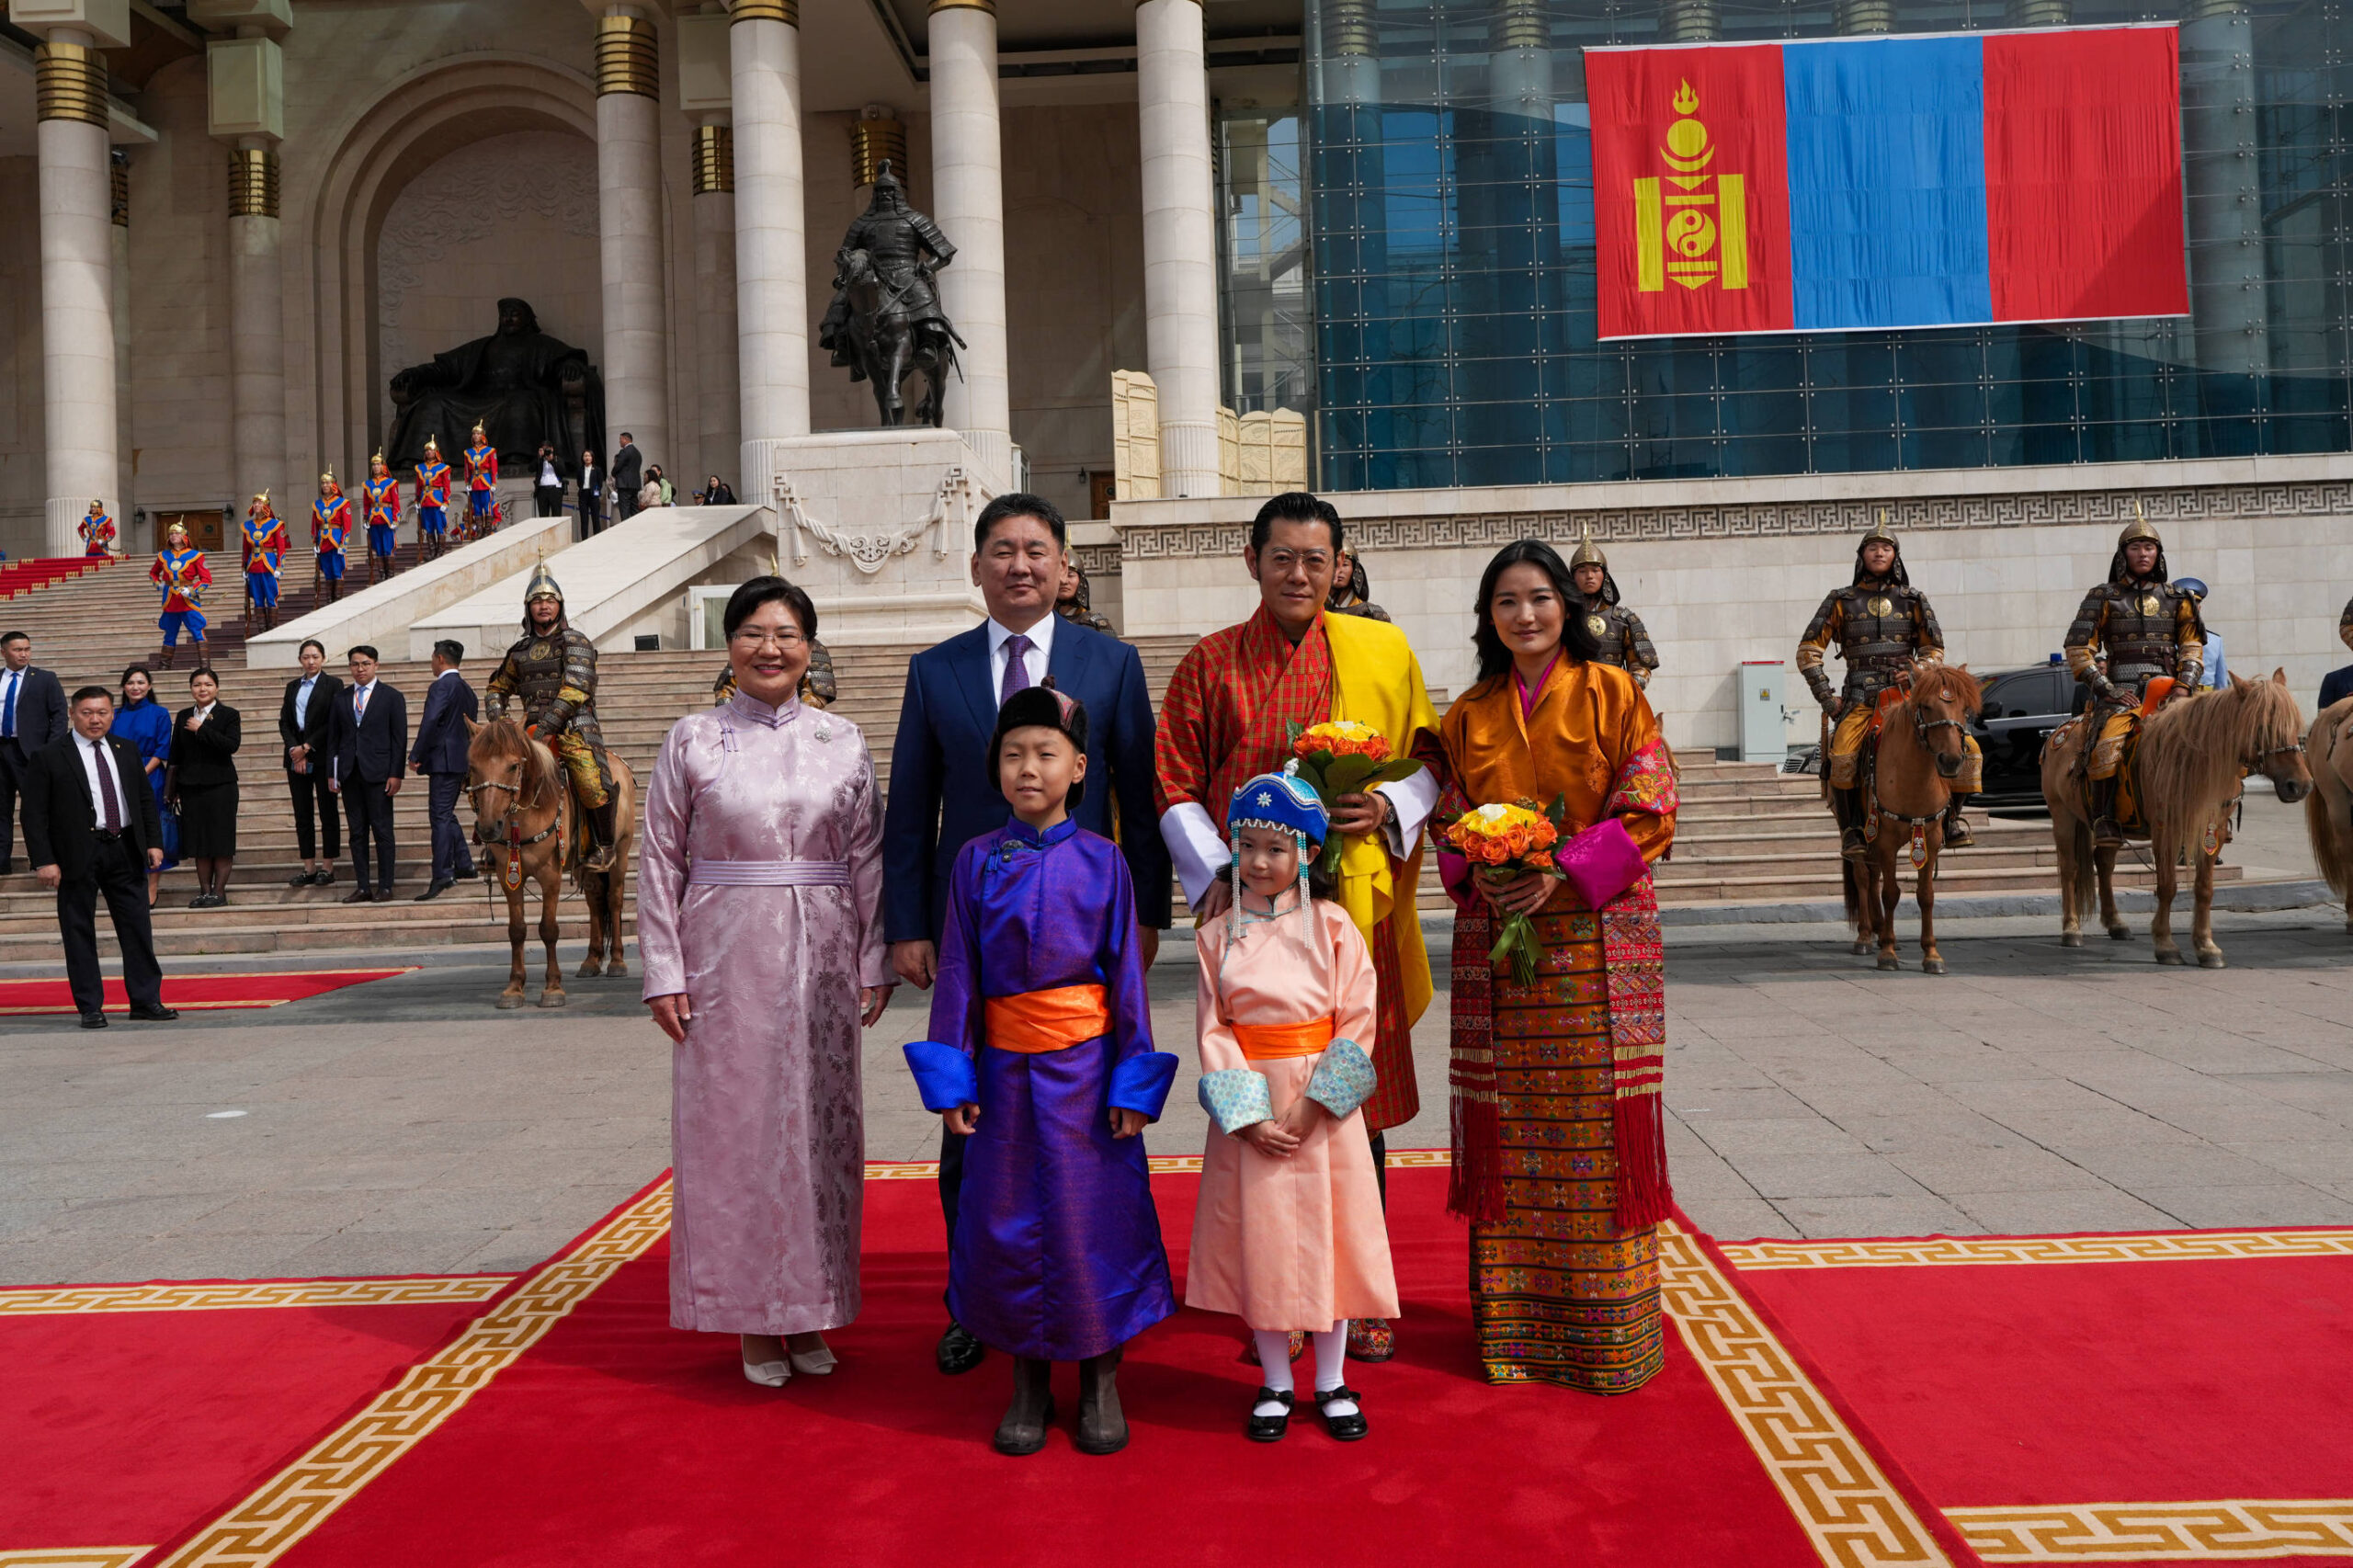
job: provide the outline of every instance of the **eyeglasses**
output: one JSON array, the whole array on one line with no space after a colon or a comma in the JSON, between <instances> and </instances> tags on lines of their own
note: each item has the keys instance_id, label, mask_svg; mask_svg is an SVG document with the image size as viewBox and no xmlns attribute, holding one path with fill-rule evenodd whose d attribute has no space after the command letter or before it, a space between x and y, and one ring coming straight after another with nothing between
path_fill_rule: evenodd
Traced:
<instances>
[{"instance_id":1,"label":"eyeglasses","mask_svg":"<svg viewBox=\"0 0 2353 1568\"><path fill-rule=\"evenodd\" d=\"M745 628L738 631L732 640L734 644L749 651L773 647L779 651L789 652L805 646L808 641L799 631L789 630L769 633L752 628Z\"/></svg>"}]
</instances>

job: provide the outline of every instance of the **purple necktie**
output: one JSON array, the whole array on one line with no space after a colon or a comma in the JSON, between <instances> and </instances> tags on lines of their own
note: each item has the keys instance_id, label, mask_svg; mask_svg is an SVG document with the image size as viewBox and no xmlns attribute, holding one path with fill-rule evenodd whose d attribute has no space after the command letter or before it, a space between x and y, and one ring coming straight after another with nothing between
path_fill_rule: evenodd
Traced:
<instances>
[{"instance_id":1,"label":"purple necktie","mask_svg":"<svg viewBox=\"0 0 2353 1568\"><path fill-rule=\"evenodd\" d=\"M1005 646L1007 657L1000 691L1000 705L1032 684L1026 665L1026 657L1033 645L1025 635L1017 633L1007 638Z\"/></svg>"},{"instance_id":2,"label":"purple necktie","mask_svg":"<svg viewBox=\"0 0 2353 1568\"><path fill-rule=\"evenodd\" d=\"M93 744L103 812L102 829L108 833L120 833L122 826L120 806L113 780L112 770L103 751L103 741Z\"/></svg>"}]
</instances>

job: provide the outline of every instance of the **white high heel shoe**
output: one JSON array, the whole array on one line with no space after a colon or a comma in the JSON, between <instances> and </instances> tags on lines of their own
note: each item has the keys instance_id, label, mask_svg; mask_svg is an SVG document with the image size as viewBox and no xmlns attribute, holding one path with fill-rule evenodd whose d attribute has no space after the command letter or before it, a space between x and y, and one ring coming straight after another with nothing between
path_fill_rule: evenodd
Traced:
<instances>
[{"instance_id":1,"label":"white high heel shoe","mask_svg":"<svg viewBox=\"0 0 2353 1568\"><path fill-rule=\"evenodd\" d=\"M756 1385L773 1388L784 1387L792 1377L793 1368L787 1360L772 1360L760 1363L742 1362L743 1373L747 1381Z\"/></svg>"},{"instance_id":2,"label":"white high heel shoe","mask_svg":"<svg viewBox=\"0 0 2353 1568\"><path fill-rule=\"evenodd\" d=\"M788 1351L792 1371L813 1376L831 1375L838 1363L833 1352L822 1343L815 1351Z\"/></svg>"}]
</instances>

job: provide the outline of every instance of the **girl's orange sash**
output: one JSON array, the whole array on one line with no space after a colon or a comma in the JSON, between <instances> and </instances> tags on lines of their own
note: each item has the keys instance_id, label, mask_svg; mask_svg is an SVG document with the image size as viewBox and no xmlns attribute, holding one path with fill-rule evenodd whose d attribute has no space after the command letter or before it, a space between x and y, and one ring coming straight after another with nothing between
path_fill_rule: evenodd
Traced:
<instances>
[{"instance_id":1,"label":"girl's orange sash","mask_svg":"<svg viewBox=\"0 0 2353 1568\"><path fill-rule=\"evenodd\" d=\"M1232 1028L1246 1059L1254 1061L1292 1058L1321 1052L1330 1045L1336 1035L1336 1017L1327 1017L1287 1024L1233 1024Z\"/></svg>"},{"instance_id":2,"label":"girl's orange sash","mask_svg":"<svg viewBox=\"0 0 2353 1568\"><path fill-rule=\"evenodd\" d=\"M1028 1054L1059 1051L1108 1034L1111 1023L1106 990L1099 983L1062 987L984 1000L987 1043L1000 1050Z\"/></svg>"}]
</instances>

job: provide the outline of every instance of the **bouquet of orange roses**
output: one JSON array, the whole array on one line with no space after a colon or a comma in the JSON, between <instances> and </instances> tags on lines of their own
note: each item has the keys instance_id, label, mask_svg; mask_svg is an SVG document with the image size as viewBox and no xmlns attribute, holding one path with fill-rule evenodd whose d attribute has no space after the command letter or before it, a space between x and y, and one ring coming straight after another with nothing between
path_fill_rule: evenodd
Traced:
<instances>
[{"instance_id":1,"label":"bouquet of orange roses","mask_svg":"<svg viewBox=\"0 0 2353 1568\"><path fill-rule=\"evenodd\" d=\"M1549 811L1526 799L1513 804L1489 804L1472 809L1439 824L1433 833L1440 846L1462 856L1471 864L1474 875L1493 886L1501 886L1529 871L1558 880L1566 880L1555 858L1555 847L1565 835L1565 797L1556 797ZM1534 984L1542 944L1528 914L1515 912L1502 916L1498 938L1489 955L1491 962L1509 959L1516 982L1524 987Z\"/></svg>"},{"instance_id":2,"label":"bouquet of orange roses","mask_svg":"<svg viewBox=\"0 0 2353 1568\"><path fill-rule=\"evenodd\" d=\"M1371 726L1354 721L1333 721L1311 726L1290 725L1288 732L1296 774L1314 789L1328 812L1342 795L1370 791L1378 784L1405 780L1423 769L1421 762L1395 756L1390 741ZM1320 864L1325 873L1336 875L1342 846L1339 834L1334 833L1324 846Z\"/></svg>"}]
</instances>

